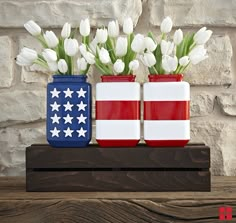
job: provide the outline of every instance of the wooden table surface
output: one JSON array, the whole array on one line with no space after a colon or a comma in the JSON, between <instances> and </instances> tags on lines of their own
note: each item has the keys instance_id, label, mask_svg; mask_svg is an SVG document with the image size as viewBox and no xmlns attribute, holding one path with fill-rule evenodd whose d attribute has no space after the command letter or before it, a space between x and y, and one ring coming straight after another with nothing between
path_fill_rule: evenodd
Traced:
<instances>
[{"instance_id":1,"label":"wooden table surface","mask_svg":"<svg viewBox=\"0 0 236 223\"><path fill-rule=\"evenodd\" d=\"M212 192L173 192L169 193L165 192L79 192L39 192L25 192L25 178L17 177L0 177L0 223L9 223L13 222L26 223L78 223L151 223L167 223L176 222L180 223L185 222L207 222L211 223L216 222L236 222L236 177L212 177ZM218 220L218 209L223 206L231 206L233 209L233 220L229 221L222 221Z\"/></svg>"}]
</instances>

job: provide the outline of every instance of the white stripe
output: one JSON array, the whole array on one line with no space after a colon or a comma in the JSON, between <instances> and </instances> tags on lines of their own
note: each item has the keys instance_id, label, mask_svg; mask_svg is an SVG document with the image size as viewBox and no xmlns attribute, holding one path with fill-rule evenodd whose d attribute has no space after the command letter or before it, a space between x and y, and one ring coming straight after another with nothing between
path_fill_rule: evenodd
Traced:
<instances>
[{"instance_id":1,"label":"white stripe","mask_svg":"<svg viewBox=\"0 0 236 223\"><path fill-rule=\"evenodd\" d=\"M100 83L96 84L96 100L99 101L113 101L120 100L129 101L136 100L140 100L140 84L138 83L131 82L126 82L122 83L122 82L117 83L111 82L113 83Z\"/></svg>"},{"instance_id":2,"label":"white stripe","mask_svg":"<svg viewBox=\"0 0 236 223\"><path fill-rule=\"evenodd\" d=\"M96 139L140 139L140 120L96 120Z\"/></svg>"},{"instance_id":3,"label":"white stripe","mask_svg":"<svg viewBox=\"0 0 236 223\"><path fill-rule=\"evenodd\" d=\"M157 120L159 121L147 120L149 121L144 121L144 139L147 140L171 140L186 139L190 139L190 120L186 120L162 121Z\"/></svg>"},{"instance_id":4,"label":"white stripe","mask_svg":"<svg viewBox=\"0 0 236 223\"><path fill-rule=\"evenodd\" d=\"M156 83L151 82L149 83L145 83L144 86L144 101L181 101L185 100L186 101L190 100L190 85L186 82L154 82Z\"/></svg>"}]
</instances>

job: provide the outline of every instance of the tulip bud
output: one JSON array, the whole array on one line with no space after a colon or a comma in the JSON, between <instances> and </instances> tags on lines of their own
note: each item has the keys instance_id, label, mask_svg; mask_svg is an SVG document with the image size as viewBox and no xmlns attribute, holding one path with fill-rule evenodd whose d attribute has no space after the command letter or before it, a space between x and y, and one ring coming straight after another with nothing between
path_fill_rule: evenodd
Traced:
<instances>
[{"instance_id":1,"label":"tulip bud","mask_svg":"<svg viewBox=\"0 0 236 223\"><path fill-rule=\"evenodd\" d=\"M207 51L204 47L203 45L199 45L197 46L189 53L189 57L192 64L196 65L197 64L203 60L206 60L204 59L208 58Z\"/></svg>"},{"instance_id":2,"label":"tulip bud","mask_svg":"<svg viewBox=\"0 0 236 223\"><path fill-rule=\"evenodd\" d=\"M178 60L176 56L172 57L168 55L164 55L162 58L162 66L164 70L168 73L172 72L176 70L178 65Z\"/></svg>"},{"instance_id":3,"label":"tulip bud","mask_svg":"<svg viewBox=\"0 0 236 223\"><path fill-rule=\"evenodd\" d=\"M174 47L174 43L169 41L162 40L161 43L161 51L162 55L168 55L172 54Z\"/></svg>"},{"instance_id":4,"label":"tulip bud","mask_svg":"<svg viewBox=\"0 0 236 223\"><path fill-rule=\"evenodd\" d=\"M141 61L142 61L145 66L150 67L154 66L156 63L156 59L153 53L149 52L146 53L145 52L143 56L140 56Z\"/></svg>"},{"instance_id":5,"label":"tulip bud","mask_svg":"<svg viewBox=\"0 0 236 223\"><path fill-rule=\"evenodd\" d=\"M187 66L189 64L190 60L188 56L184 56L179 59L179 64L182 66Z\"/></svg>"},{"instance_id":6,"label":"tulip bud","mask_svg":"<svg viewBox=\"0 0 236 223\"><path fill-rule=\"evenodd\" d=\"M65 23L63 27L61 32L61 36L64 38L69 38L71 33L71 24L67 23Z\"/></svg>"},{"instance_id":7,"label":"tulip bud","mask_svg":"<svg viewBox=\"0 0 236 223\"><path fill-rule=\"evenodd\" d=\"M85 44L81 44L79 47L80 52L87 62L89 65L90 63L90 65L95 63L95 56L91 53L87 51L86 46Z\"/></svg>"},{"instance_id":8,"label":"tulip bud","mask_svg":"<svg viewBox=\"0 0 236 223\"><path fill-rule=\"evenodd\" d=\"M113 67L116 73L122 73L124 70L125 66L124 62L120 59L117 59L119 60L115 60L117 61L115 62Z\"/></svg>"},{"instance_id":9,"label":"tulip bud","mask_svg":"<svg viewBox=\"0 0 236 223\"><path fill-rule=\"evenodd\" d=\"M48 62L53 62L57 61L57 55L55 51L51 49L44 49L44 51L42 53L43 58Z\"/></svg>"},{"instance_id":10,"label":"tulip bud","mask_svg":"<svg viewBox=\"0 0 236 223\"><path fill-rule=\"evenodd\" d=\"M131 18L129 18L131 17L127 18L124 20L123 27L123 32L128 35L132 33L133 33L133 22Z\"/></svg>"},{"instance_id":11,"label":"tulip bud","mask_svg":"<svg viewBox=\"0 0 236 223\"><path fill-rule=\"evenodd\" d=\"M131 44L131 48L134 52L138 53L142 53L145 49L144 36L140 34L137 34L134 38Z\"/></svg>"},{"instance_id":12,"label":"tulip bud","mask_svg":"<svg viewBox=\"0 0 236 223\"><path fill-rule=\"evenodd\" d=\"M107 40L108 35L107 30L108 29L97 29L96 33L96 37L94 38L96 38L98 43L105 43Z\"/></svg>"},{"instance_id":13,"label":"tulip bud","mask_svg":"<svg viewBox=\"0 0 236 223\"><path fill-rule=\"evenodd\" d=\"M36 51L28 48L26 47L24 47L21 51L21 55L28 60L33 62L35 60L38 58L38 55Z\"/></svg>"},{"instance_id":14,"label":"tulip bud","mask_svg":"<svg viewBox=\"0 0 236 223\"><path fill-rule=\"evenodd\" d=\"M48 66L50 71L55 72L59 71L58 70L58 67L57 62L47 62Z\"/></svg>"},{"instance_id":15,"label":"tulip bud","mask_svg":"<svg viewBox=\"0 0 236 223\"><path fill-rule=\"evenodd\" d=\"M32 35L35 36L37 36L41 34L41 29L39 25L37 24L32 20L28 21L28 22L24 24L25 29Z\"/></svg>"},{"instance_id":16,"label":"tulip bud","mask_svg":"<svg viewBox=\"0 0 236 223\"><path fill-rule=\"evenodd\" d=\"M105 48L104 50L103 46L99 52L99 58L100 60L103 64L107 64L111 62L110 55L109 57L109 53Z\"/></svg>"},{"instance_id":17,"label":"tulip bud","mask_svg":"<svg viewBox=\"0 0 236 223\"><path fill-rule=\"evenodd\" d=\"M87 65L88 65L85 59L83 58L78 58L77 61L77 66L79 71L85 71L87 69Z\"/></svg>"},{"instance_id":18,"label":"tulip bud","mask_svg":"<svg viewBox=\"0 0 236 223\"><path fill-rule=\"evenodd\" d=\"M139 67L139 61L138 60L134 60L130 62L129 65L129 69L132 71L134 71L138 69Z\"/></svg>"},{"instance_id":19,"label":"tulip bud","mask_svg":"<svg viewBox=\"0 0 236 223\"><path fill-rule=\"evenodd\" d=\"M98 43L96 38L95 38L90 42L89 47L94 54L96 54L96 50L97 46Z\"/></svg>"},{"instance_id":20,"label":"tulip bud","mask_svg":"<svg viewBox=\"0 0 236 223\"><path fill-rule=\"evenodd\" d=\"M179 29L175 31L173 41L175 44L176 45L178 45L182 42L183 38L183 33L181 29Z\"/></svg>"},{"instance_id":21,"label":"tulip bud","mask_svg":"<svg viewBox=\"0 0 236 223\"><path fill-rule=\"evenodd\" d=\"M16 62L19 66L28 66L32 65L32 61L27 59L28 58L23 57L22 54L18 54L20 55L17 55Z\"/></svg>"},{"instance_id":22,"label":"tulip bud","mask_svg":"<svg viewBox=\"0 0 236 223\"><path fill-rule=\"evenodd\" d=\"M65 39L64 44L65 53L69 56L73 56L78 52L79 48L78 41L75 39L70 38L68 39L69 38Z\"/></svg>"},{"instance_id":23,"label":"tulip bud","mask_svg":"<svg viewBox=\"0 0 236 223\"><path fill-rule=\"evenodd\" d=\"M197 45L201 45L206 43L210 38L212 34L212 31L210 30L206 30L206 27L204 27L200 29L194 36L194 40Z\"/></svg>"},{"instance_id":24,"label":"tulip bud","mask_svg":"<svg viewBox=\"0 0 236 223\"><path fill-rule=\"evenodd\" d=\"M115 50L116 56L121 57L126 55L127 51L127 44L128 46L127 38L125 37L118 37L116 44L116 46Z\"/></svg>"},{"instance_id":25,"label":"tulip bud","mask_svg":"<svg viewBox=\"0 0 236 223\"><path fill-rule=\"evenodd\" d=\"M169 33L171 31L173 23L172 22L171 18L170 17L166 17L162 22L160 28L162 33Z\"/></svg>"},{"instance_id":26,"label":"tulip bud","mask_svg":"<svg viewBox=\"0 0 236 223\"><path fill-rule=\"evenodd\" d=\"M144 40L145 48L146 48L148 52L152 52L156 49L157 45L153 40L153 39L149 37L145 37Z\"/></svg>"},{"instance_id":27,"label":"tulip bud","mask_svg":"<svg viewBox=\"0 0 236 223\"><path fill-rule=\"evenodd\" d=\"M117 20L115 21L110 21L108 24L108 35L113 38L118 37L119 33L119 25Z\"/></svg>"},{"instance_id":28,"label":"tulip bud","mask_svg":"<svg viewBox=\"0 0 236 223\"><path fill-rule=\"evenodd\" d=\"M85 37L89 35L90 33L90 23L88 18L84 20L81 20L80 25L80 34Z\"/></svg>"},{"instance_id":29,"label":"tulip bud","mask_svg":"<svg viewBox=\"0 0 236 223\"><path fill-rule=\"evenodd\" d=\"M53 31L46 31L45 35L44 33L44 38L49 48L54 48L58 45L59 41L58 39Z\"/></svg>"},{"instance_id":30,"label":"tulip bud","mask_svg":"<svg viewBox=\"0 0 236 223\"><path fill-rule=\"evenodd\" d=\"M64 59L60 59L58 62L58 69L61 73L65 74L68 70L68 67L66 61Z\"/></svg>"}]
</instances>

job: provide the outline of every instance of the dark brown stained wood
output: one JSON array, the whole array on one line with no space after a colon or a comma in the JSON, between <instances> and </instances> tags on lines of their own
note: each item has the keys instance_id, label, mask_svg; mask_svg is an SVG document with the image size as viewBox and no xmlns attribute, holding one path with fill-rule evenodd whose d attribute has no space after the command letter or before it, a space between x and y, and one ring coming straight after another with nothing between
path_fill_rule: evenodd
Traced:
<instances>
[{"instance_id":1,"label":"dark brown stained wood","mask_svg":"<svg viewBox=\"0 0 236 223\"><path fill-rule=\"evenodd\" d=\"M53 171L27 171L27 191L46 191L50 192L61 191L82 191L128 191L145 191L149 192L154 191L210 191L210 175L209 171L133 171L59 171L61 172Z\"/></svg>"},{"instance_id":2,"label":"dark brown stained wood","mask_svg":"<svg viewBox=\"0 0 236 223\"><path fill-rule=\"evenodd\" d=\"M26 153L26 167L29 168L210 168L210 150L207 146L195 144L191 145L191 144L183 148L179 147L173 148L154 148L143 145L133 148L100 148L94 144L86 148L53 148L48 145L37 144L27 148Z\"/></svg>"}]
</instances>

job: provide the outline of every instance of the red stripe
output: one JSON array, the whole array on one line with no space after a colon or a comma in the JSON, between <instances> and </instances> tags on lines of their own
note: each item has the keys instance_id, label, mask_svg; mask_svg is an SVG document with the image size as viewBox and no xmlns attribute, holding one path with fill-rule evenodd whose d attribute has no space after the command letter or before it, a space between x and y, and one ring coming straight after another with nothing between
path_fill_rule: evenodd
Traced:
<instances>
[{"instance_id":1,"label":"red stripe","mask_svg":"<svg viewBox=\"0 0 236 223\"><path fill-rule=\"evenodd\" d=\"M183 147L189 142L188 138L187 140L145 140L145 141L148 146L155 147Z\"/></svg>"},{"instance_id":2,"label":"red stripe","mask_svg":"<svg viewBox=\"0 0 236 223\"><path fill-rule=\"evenodd\" d=\"M140 101L96 101L96 120L140 120Z\"/></svg>"},{"instance_id":3,"label":"red stripe","mask_svg":"<svg viewBox=\"0 0 236 223\"><path fill-rule=\"evenodd\" d=\"M188 101L144 101L144 120L189 120L190 116L189 108L190 102Z\"/></svg>"},{"instance_id":4,"label":"red stripe","mask_svg":"<svg viewBox=\"0 0 236 223\"><path fill-rule=\"evenodd\" d=\"M98 143L100 147L134 147L138 144L139 140L133 139L121 140L123 139L119 140L112 140L108 139L110 140L102 139L96 139L96 140Z\"/></svg>"}]
</instances>

